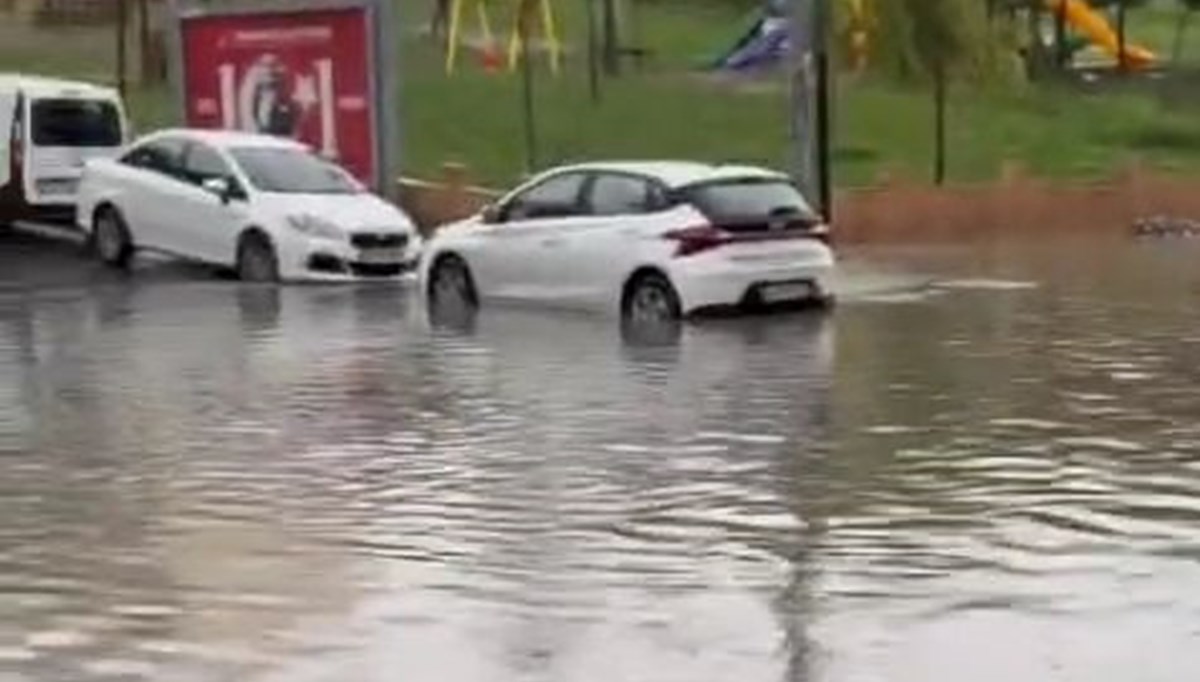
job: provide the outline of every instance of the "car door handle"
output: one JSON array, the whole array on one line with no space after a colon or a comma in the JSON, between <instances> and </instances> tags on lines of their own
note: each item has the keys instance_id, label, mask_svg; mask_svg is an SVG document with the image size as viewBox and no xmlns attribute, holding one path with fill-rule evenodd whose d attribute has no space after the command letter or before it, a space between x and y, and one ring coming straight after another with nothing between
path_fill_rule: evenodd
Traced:
<instances>
[{"instance_id":1,"label":"car door handle","mask_svg":"<svg viewBox=\"0 0 1200 682\"><path fill-rule=\"evenodd\" d=\"M561 246L565 242L560 238L551 237L553 238L545 238L541 240L540 244L544 247L549 248Z\"/></svg>"}]
</instances>

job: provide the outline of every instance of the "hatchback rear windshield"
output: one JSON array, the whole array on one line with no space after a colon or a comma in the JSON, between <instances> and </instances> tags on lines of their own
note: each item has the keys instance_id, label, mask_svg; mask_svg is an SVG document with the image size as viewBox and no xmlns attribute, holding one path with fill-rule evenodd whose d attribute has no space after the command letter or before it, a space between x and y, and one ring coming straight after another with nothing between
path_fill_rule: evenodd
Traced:
<instances>
[{"instance_id":1,"label":"hatchback rear windshield","mask_svg":"<svg viewBox=\"0 0 1200 682\"><path fill-rule=\"evenodd\" d=\"M41 99L33 101L31 108L32 138L34 145L50 147L118 147L123 142L119 111L114 104L107 101L71 99Z\"/></svg>"},{"instance_id":2,"label":"hatchback rear windshield","mask_svg":"<svg viewBox=\"0 0 1200 682\"><path fill-rule=\"evenodd\" d=\"M817 219L816 214L795 186L785 180L770 178L748 178L733 180L725 180L700 184L682 190L682 199L691 203L716 224L764 220L768 218L781 218L799 221L812 221Z\"/></svg>"}]
</instances>

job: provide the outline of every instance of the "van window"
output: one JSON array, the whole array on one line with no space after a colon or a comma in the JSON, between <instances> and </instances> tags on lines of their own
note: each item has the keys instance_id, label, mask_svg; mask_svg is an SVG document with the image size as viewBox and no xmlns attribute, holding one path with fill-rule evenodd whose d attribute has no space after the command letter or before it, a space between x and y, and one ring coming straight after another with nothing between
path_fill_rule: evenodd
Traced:
<instances>
[{"instance_id":1,"label":"van window","mask_svg":"<svg viewBox=\"0 0 1200 682\"><path fill-rule=\"evenodd\" d=\"M0 93L0 186L8 185L10 179L11 169L10 148L12 140L14 122L17 104L16 96L10 94Z\"/></svg>"},{"instance_id":2,"label":"van window","mask_svg":"<svg viewBox=\"0 0 1200 682\"><path fill-rule=\"evenodd\" d=\"M31 104L31 135L34 146L61 147L119 147L122 142L120 115L115 105L109 101L69 99L38 99Z\"/></svg>"}]
</instances>

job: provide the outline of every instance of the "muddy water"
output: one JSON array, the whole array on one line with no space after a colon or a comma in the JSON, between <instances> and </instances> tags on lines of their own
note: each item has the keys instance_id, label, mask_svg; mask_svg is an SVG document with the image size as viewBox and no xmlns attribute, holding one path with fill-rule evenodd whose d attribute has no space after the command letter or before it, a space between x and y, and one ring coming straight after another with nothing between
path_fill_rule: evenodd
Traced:
<instances>
[{"instance_id":1,"label":"muddy water","mask_svg":"<svg viewBox=\"0 0 1200 682\"><path fill-rule=\"evenodd\" d=\"M420 309L395 287L247 289L173 266L149 265L128 279L97 271L65 248L9 241L0 253L0 681L29 680L731 680L1183 680L1200 676L1200 274L1200 250L1186 242L1089 244L1065 241L977 250L884 250L852 254L835 315L702 322L663 343L623 336L613 320L524 310L488 310L469 327L431 328Z\"/></svg>"}]
</instances>

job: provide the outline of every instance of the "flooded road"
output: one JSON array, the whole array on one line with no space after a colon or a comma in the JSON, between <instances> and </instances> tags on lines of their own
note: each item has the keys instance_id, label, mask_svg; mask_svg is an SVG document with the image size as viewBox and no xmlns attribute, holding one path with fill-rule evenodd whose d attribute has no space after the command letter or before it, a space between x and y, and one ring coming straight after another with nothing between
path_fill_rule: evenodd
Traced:
<instances>
[{"instance_id":1,"label":"flooded road","mask_svg":"<svg viewBox=\"0 0 1200 682\"><path fill-rule=\"evenodd\" d=\"M622 335L615 320L523 310L487 310L468 328L432 329L419 307L398 287L247 288L175 266L147 265L130 279L100 271L67 247L0 237L0 680L509 681L816 681L1185 680L1200 675L1200 251L1188 242L1087 244L1068 240L988 249L883 250L852 254L842 304L834 314L700 322L669 342L649 344Z\"/></svg>"}]
</instances>

